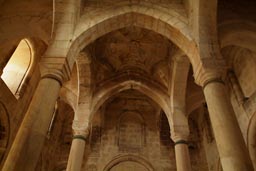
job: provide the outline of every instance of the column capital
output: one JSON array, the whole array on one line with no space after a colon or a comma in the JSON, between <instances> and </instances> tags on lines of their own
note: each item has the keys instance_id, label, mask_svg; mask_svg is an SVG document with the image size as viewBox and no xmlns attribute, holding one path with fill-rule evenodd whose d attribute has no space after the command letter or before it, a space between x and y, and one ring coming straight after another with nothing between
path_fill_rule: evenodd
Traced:
<instances>
[{"instance_id":1,"label":"column capital","mask_svg":"<svg viewBox=\"0 0 256 171\"><path fill-rule=\"evenodd\" d=\"M211 59L202 59L201 63L197 63L199 64L193 68L194 72L194 77L196 84L201 85L199 86L205 87L208 83L216 81L219 82L223 82L227 69L225 61L221 59L217 60Z\"/></svg>"},{"instance_id":2,"label":"column capital","mask_svg":"<svg viewBox=\"0 0 256 171\"><path fill-rule=\"evenodd\" d=\"M175 143L181 141L186 141L187 143L189 135L189 130L188 126L176 126L172 127L172 128L170 132L171 134L171 138Z\"/></svg>"},{"instance_id":3,"label":"column capital","mask_svg":"<svg viewBox=\"0 0 256 171\"><path fill-rule=\"evenodd\" d=\"M62 72L60 70L52 68L47 68L43 66L40 66L41 78L41 79L48 78L54 79L60 83L62 86L63 80L64 82L64 77Z\"/></svg>"},{"instance_id":4,"label":"column capital","mask_svg":"<svg viewBox=\"0 0 256 171\"><path fill-rule=\"evenodd\" d=\"M43 57L43 58L40 63L40 67L41 77L44 78L50 78L55 79L62 84L64 80L65 81L66 81L70 78L71 72L71 70L67 62L65 57Z\"/></svg>"},{"instance_id":5,"label":"column capital","mask_svg":"<svg viewBox=\"0 0 256 171\"><path fill-rule=\"evenodd\" d=\"M187 134L183 134L179 133L180 134L176 134L172 132L171 133L171 138L174 142L176 144L178 142L182 142L180 141L184 142L182 141L187 142L188 140L188 135Z\"/></svg>"},{"instance_id":6,"label":"column capital","mask_svg":"<svg viewBox=\"0 0 256 171\"><path fill-rule=\"evenodd\" d=\"M187 141L190 133L189 128L188 122L188 118L186 116L185 107L180 107L176 106L171 108L172 115L172 119L173 123L171 125L170 130L171 138L175 143L179 141Z\"/></svg>"},{"instance_id":7,"label":"column capital","mask_svg":"<svg viewBox=\"0 0 256 171\"><path fill-rule=\"evenodd\" d=\"M195 81L196 83L197 84L203 87L203 88L208 84L212 82L219 82L224 83L223 79L225 74L224 75L225 71L224 70L210 69L203 69L203 68L198 72L200 73L194 74Z\"/></svg>"},{"instance_id":8,"label":"column capital","mask_svg":"<svg viewBox=\"0 0 256 171\"><path fill-rule=\"evenodd\" d=\"M89 132L89 128L88 123L84 123L80 121L74 120L72 125L73 133L73 139L81 139L86 140L88 137L90 130Z\"/></svg>"}]
</instances>

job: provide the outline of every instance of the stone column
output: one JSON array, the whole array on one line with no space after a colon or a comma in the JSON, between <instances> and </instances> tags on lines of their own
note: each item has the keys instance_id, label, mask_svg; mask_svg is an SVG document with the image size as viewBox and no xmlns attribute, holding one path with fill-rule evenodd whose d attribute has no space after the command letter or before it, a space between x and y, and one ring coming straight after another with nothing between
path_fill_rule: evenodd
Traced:
<instances>
[{"instance_id":1,"label":"stone column","mask_svg":"<svg viewBox=\"0 0 256 171\"><path fill-rule=\"evenodd\" d=\"M59 92L63 78L62 76L62 72L58 70L48 70L48 72L42 75L42 77L38 85L29 107L21 124L6 160L3 167L2 171L34 171L40 154L42 149L47 132L54 111L54 107L59 94Z\"/></svg>"},{"instance_id":2,"label":"stone column","mask_svg":"<svg viewBox=\"0 0 256 171\"><path fill-rule=\"evenodd\" d=\"M187 139L188 141L189 132L188 125L184 126L178 126L184 130L186 131L184 132L179 132L171 131L171 137L175 144L175 153L176 163L177 171L189 171L193 170L191 168L190 157L189 153L188 144Z\"/></svg>"},{"instance_id":3,"label":"stone column","mask_svg":"<svg viewBox=\"0 0 256 171\"><path fill-rule=\"evenodd\" d=\"M175 153L176 161L177 171L191 171L191 166L189 153L188 144L186 140L181 139L176 141L175 142Z\"/></svg>"},{"instance_id":4,"label":"stone column","mask_svg":"<svg viewBox=\"0 0 256 171\"><path fill-rule=\"evenodd\" d=\"M86 140L88 137L89 133L88 129L83 130L73 129L73 131L74 133L71 147L68 162L66 171L80 171L82 166L83 161L84 153L85 148Z\"/></svg>"},{"instance_id":5,"label":"stone column","mask_svg":"<svg viewBox=\"0 0 256 171\"><path fill-rule=\"evenodd\" d=\"M236 118L230 101L228 97L226 88L223 81L218 77L205 77L202 83L204 89L204 93L206 100L209 112L209 114L213 129L219 153L222 166L224 171L254 171L244 140Z\"/></svg>"}]
</instances>

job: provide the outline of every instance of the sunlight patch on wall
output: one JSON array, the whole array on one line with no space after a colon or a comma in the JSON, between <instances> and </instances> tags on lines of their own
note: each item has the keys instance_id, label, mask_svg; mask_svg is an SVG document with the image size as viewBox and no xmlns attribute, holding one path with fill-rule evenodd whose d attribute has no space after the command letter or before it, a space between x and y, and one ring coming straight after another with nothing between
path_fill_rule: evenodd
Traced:
<instances>
[{"instance_id":1,"label":"sunlight patch on wall","mask_svg":"<svg viewBox=\"0 0 256 171\"><path fill-rule=\"evenodd\" d=\"M3 74L1 76L2 80L3 80L10 90L15 96L17 98L19 98L22 85L24 84L25 78L31 65L31 55L32 57L31 49L27 40L25 39L23 39L19 44L3 70Z\"/></svg>"}]
</instances>

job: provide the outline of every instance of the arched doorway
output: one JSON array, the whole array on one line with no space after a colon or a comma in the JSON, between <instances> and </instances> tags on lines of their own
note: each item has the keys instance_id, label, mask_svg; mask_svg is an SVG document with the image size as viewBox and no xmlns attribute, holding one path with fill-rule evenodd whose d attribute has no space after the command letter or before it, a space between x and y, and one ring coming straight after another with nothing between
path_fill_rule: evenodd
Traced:
<instances>
[{"instance_id":1,"label":"arched doorway","mask_svg":"<svg viewBox=\"0 0 256 171\"><path fill-rule=\"evenodd\" d=\"M138 156L130 155L127 155L123 156L119 156L115 158L107 164L107 165L104 169L104 171L154 171L154 170L151 164L149 163L144 159Z\"/></svg>"},{"instance_id":2,"label":"arched doorway","mask_svg":"<svg viewBox=\"0 0 256 171\"><path fill-rule=\"evenodd\" d=\"M148 169L146 167L139 163L132 161L125 161L120 163L119 163L111 168L109 171L148 171Z\"/></svg>"}]
</instances>

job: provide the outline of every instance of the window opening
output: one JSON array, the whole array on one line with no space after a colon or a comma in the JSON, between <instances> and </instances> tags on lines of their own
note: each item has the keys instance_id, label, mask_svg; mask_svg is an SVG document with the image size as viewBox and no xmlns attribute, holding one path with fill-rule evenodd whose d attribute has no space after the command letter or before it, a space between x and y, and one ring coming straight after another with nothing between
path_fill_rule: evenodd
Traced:
<instances>
[{"instance_id":1,"label":"window opening","mask_svg":"<svg viewBox=\"0 0 256 171\"><path fill-rule=\"evenodd\" d=\"M21 40L12 56L11 57L3 70L3 74L1 76L2 79L13 94L17 99L22 95L22 93L25 82L26 77L31 66L32 60L31 58L32 56L31 48L28 41L26 39L22 39L24 40Z\"/></svg>"}]
</instances>

